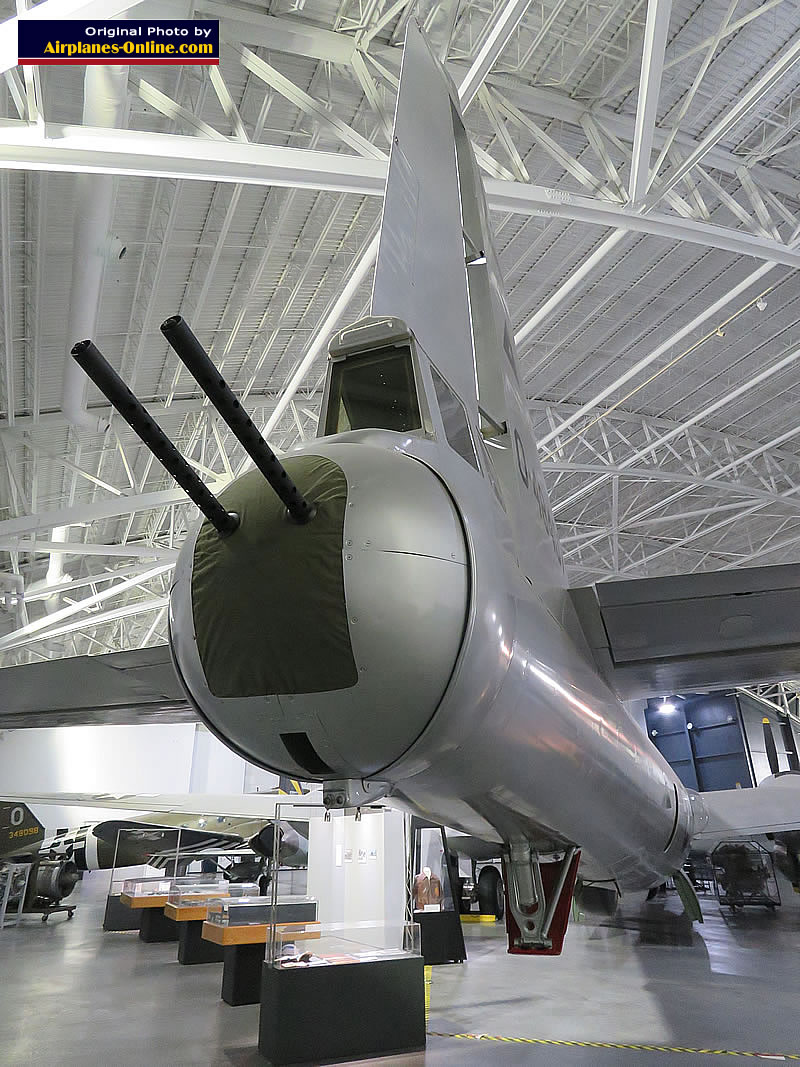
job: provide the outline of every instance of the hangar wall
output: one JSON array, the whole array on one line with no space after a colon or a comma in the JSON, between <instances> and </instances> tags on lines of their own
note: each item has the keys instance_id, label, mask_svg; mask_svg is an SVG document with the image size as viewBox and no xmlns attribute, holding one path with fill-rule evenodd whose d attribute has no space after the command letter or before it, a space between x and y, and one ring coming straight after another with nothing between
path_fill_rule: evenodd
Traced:
<instances>
[{"instance_id":1,"label":"hangar wall","mask_svg":"<svg viewBox=\"0 0 800 1067\"><path fill-rule=\"evenodd\" d=\"M310 821L309 841L308 893L320 902L319 918L321 922L352 922L385 919L394 923L403 922L405 912L406 862L404 840L404 813L397 811L384 809L376 811L366 810L359 822L351 817L336 817L327 822L320 817Z\"/></svg>"},{"instance_id":2,"label":"hangar wall","mask_svg":"<svg viewBox=\"0 0 800 1067\"><path fill-rule=\"evenodd\" d=\"M790 718L787 723L794 739L793 747L783 730L786 720L769 706L742 693L718 692L671 697L665 703L659 698L649 700L644 711L648 735L688 788L703 790L749 788L760 783L771 775L762 723L765 716L769 720L780 771L790 770L790 747L800 751L800 729L796 720Z\"/></svg>"},{"instance_id":3,"label":"hangar wall","mask_svg":"<svg viewBox=\"0 0 800 1067\"><path fill-rule=\"evenodd\" d=\"M790 769L785 745L777 716L764 709L763 705L744 694L740 694L738 699L746 737L751 757L755 780L758 784L771 774L766 753L766 747L762 725L762 720L765 715L771 720L778 758L779 770L785 771ZM800 724L793 718L788 721L795 741L795 745L800 751Z\"/></svg>"}]
</instances>

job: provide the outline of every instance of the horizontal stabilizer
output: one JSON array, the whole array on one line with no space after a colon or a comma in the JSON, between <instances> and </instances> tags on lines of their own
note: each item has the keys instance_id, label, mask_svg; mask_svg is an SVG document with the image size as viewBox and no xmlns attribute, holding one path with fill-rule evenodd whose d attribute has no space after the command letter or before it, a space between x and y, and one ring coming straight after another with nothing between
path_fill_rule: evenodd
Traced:
<instances>
[{"instance_id":1,"label":"horizontal stabilizer","mask_svg":"<svg viewBox=\"0 0 800 1067\"><path fill-rule=\"evenodd\" d=\"M132 725L142 723L158 723L197 722L197 716L188 703L173 668L168 647L164 645L135 650L94 656L73 657L0 668L0 729L66 726L96 724Z\"/></svg>"},{"instance_id":2,"label":"horizontal stabilizer","mask_svg":"<svg viewBox=\"0 0 800 1067\"><path fill-rule=\"evenodd\" d=\"M767 833L774 834L800 829L800 774L787 774L768 779L757 788L725 790L702 793L699 797L707 817L704 822L701 816L692 841L693 847L712 848L721 841L733 839L747 840Z\"/></svg>"},{"instance_id":3,"label":"horizontal stabilizer","mask_svg":"<svg viewBox=\"0 0 800 1067\"><path fill-rule=\"evenodd\" d=\"M583 629L599 669L623 700L684 691L710 690L796 676L800 670L800 566L795 564L601 583L570 591Z\"/></svg>"}]
</instances>

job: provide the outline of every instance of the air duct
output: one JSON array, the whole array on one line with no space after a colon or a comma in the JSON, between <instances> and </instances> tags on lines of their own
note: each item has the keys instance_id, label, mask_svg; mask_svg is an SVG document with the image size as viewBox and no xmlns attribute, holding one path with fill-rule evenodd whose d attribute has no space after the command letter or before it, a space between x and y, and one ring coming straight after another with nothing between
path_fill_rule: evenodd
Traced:
<instances>
[{"instance_id":1,"label":"air duct","mask_svg":"<svg viewBox=\"0 0 800 1067\"><path fill-rule=\"evenodd\" d=\"M105 433L110 422L91 415L86 408L87 379L69 355L72 346L80 340L97 335L97 318L105 266L110 259L120 259L125 252L123 243L111 233L114 176L88 173L76 175L77 197L73 238L70 302L63 381L62 413L73 426L96 433ZM85 126L119 128L125 120L128 76L128 66L89 65L85 72L82 122Z\"/></svg>"}]
</instances>

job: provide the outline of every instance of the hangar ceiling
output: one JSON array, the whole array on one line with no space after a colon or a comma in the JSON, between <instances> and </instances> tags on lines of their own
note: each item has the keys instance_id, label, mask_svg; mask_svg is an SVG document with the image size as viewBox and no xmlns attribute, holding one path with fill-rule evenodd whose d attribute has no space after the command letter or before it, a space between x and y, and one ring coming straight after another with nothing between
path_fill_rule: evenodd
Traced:
<instances>
[{"instance_id":1,"label":"hangar ceiling","mask_svg":"<svg viewBox=\"0 0 800 1067\"><path fill-rule=\"evenodd\" d=\"M800 335L796 297L800 247L800 16L796 0L610 0L445 0L435 3L400 0L277 0L271 3L122 4L112 0L44 0L42 17L219 17L223 46L221 67L131 66L85 98L82 67L16 67L16 6L0 1L0 664L163 643L170 569L193 509L93 387L84 412L65 371L75 321L93 312L90 263L102 259L95 341L210 484L219 487L241 467L243 456L157 331L166 315L182 312L276 447L287 449L315 432L327 338L336 327L362 315L368 302L404 26L415 8L459 89L484 174L530 408L572 583L800 561Z\"/></svg>"}]
</instances>

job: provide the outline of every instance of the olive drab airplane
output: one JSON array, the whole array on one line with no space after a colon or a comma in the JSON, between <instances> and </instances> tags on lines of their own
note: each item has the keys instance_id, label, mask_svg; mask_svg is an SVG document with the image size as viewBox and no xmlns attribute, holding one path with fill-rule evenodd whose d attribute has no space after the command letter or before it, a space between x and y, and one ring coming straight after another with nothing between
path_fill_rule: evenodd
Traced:
<instances>
[{"instance_id":1,"label":"olive drab airplane","mask_svg":"<svg viewBox=\"0 0 800 1067\"><path fill-rule=\"evenodd\" d=\"M233 880L254 880L267 874L276 851L279 864L293 866L305 865L308 855L307 824L274 819L275 803L287 795L307 793L297 781L282 776L277 789L266 793L232 796L193 794L177 795L25 794L29 803L121 809L131 811L148 807L155 809L136 816L84 823L46 835L44 827L25 802L16 799L0 802L0 861L42 861L63 866L62 883L74 888L69 872L101 870L146 864L169 869L177 859L179 868L202 855L212 859L214 851L237 850L222 861L219 870Z\"/></svg>"},{"instance_id":2,"label":"olive drab airplane","mask_svg":"<svg viewBox=\"0 0 800 1067\"><path fill-rule=\"evenodd\" d=\"M518 370L513 336L479 173L454 88L415 23L408 23L370 315L332 338L318 434L278 462L181 318L168 319L161 329L255 464L215 499L141 410L90 340L74 346L73 355L200 507L206 519L185 541L177 563L170 601L170 650L187 701L215 734L248 760L279 773L321 782L326 806L348 808L382 798L488 843L503 857L509 951L526 954L560 953L575 885L613 897L675 877L687 912L699 919L697 900L681 868L689 850L723 838L800 828L800 777L782 776L757 789L698 794L686 789L621 702L634 697L798 675L800 567L783 567L602 584L595 589L569 590Z\"/></svg>"}]
</instances>

